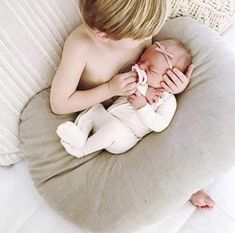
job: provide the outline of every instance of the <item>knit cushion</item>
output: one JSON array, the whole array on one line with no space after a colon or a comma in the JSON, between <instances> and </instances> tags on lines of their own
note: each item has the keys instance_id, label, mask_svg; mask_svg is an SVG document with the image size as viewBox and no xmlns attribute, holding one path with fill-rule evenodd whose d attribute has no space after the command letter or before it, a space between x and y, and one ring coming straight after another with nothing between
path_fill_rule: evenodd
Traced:
<instances>
[{"instance_id":1,"label":"knit cushion","mask_svg":"<svg viewBox=\"0 0 235 233\"><path fill-rule=\"evenodd\" d=\"M78 1L69 0L43 1L26 1L13 0L9 1L0 1L0 113L0 165L5 166L12 164L18 161L23 157L19 150L18 127L20 114L22 110L27 103L36 93L49 86L57 68L60 62L64 41L68 36L72 30L76 28L79 23Z\"/></svg>"},{"instance_id":2,"label":"knit cushion","mask_svg":"<svg viewBox=\"0 0 235 233\"><path fill-rule=\"evenodd\" d=\"M172 8L170 17L171 19L180 16L189 16L207 25L217 31L221 34L235 21L235 0L171 0Z\"/></svg>"},{"instance_id":3,"label":"knit cushion","mask_svg":"<svg viewBox=\"0 0 235 233\"><path fill-rule=\"evenodd\" d=\"M196 68L189 86L177 99L178 107L175 115L169 127L161 133L151 133L127 153L120 155L112 155L106 152L92 154L79 159L67 154L60 143L56 131L57 126L67 120L74 120L76 114L59 116L52 113L49 104L49 90L45 90L34 97L25 108L21 116L20 135L22 142L22 149L33 180L39 192L51 206L66 218L83 228L88 232L107 233L130 233L161 220L183 205L193 193L207 185L214 177L235 165L235 117L235 68L234 70L235 56L214 31L210 31L209 28L190 19L176 18L168 22L160 33L159 38L176 38L182 40L191 50Z\"/></svg>"}]
</instances>

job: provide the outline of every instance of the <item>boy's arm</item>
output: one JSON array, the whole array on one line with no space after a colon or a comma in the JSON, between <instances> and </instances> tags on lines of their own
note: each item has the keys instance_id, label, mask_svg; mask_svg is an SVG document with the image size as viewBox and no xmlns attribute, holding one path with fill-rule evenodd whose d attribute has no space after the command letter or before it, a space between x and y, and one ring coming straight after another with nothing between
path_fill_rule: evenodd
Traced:
<instances>
[{"instance_id":1,"label":"boy's arm","mask_svg":"<svg viewBox=\"0 0 235 233\"><path fill-rule=\"evenodd\" d=\"M142 121L147 127L156 132L160 132L167 128L171 121L175 113L177 104L176 103L176 99L174 95L170 94L169 94L164 101L157 109L155 112L154 107L149 104L147 104L143 107L137 110L137 112Z\"/></svg>"},{"instance_id":2,"label":"boy's arm","mask_svg":"<svg viewBox=\"0 0 235 233\"><path fill-rule=\"evenodd\" d=\"M51 85L50 100L52 111L58 114L63 114L75 112L79 111L96 104L101 102L112 97L112 95L109 89L108 83L102 84L92 89L83 91L76 91L77 86L80 80L81 76L86 64L86 43L82 43L78 46L78 42L73 39L68 38L65 43L64 47L61 61Z\"/></svg>"}]
</instances>

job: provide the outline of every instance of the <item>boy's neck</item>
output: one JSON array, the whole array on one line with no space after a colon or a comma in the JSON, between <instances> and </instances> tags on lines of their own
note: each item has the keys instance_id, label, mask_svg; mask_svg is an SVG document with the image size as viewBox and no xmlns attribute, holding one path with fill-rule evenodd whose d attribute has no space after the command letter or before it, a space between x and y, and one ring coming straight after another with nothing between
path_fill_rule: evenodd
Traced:
<instances>
[{"instance_id":1,"label":"boy's neck","mask_svg":"<svg viewBox=\"0 0 235 233\"><path fill-rule=\"evenodd\" d=\"M127 52L127 49L123 49L115 46L109 41L111 40L104 40L97 38L96 33L98 32L90 28L85 24L84 25L85 29L87 33L97 46L98 46L103 49L111 50L116 52L119 51L123 51Z\"/></svg>"},{"instance_id":2,"label":"boy's neck","mask_svg":"<svg viewBox=\"0 0 235 233\"><path fill-rule=\"evenodd\" d=\"M85 29L87 33L97 46L104 48L108 48L110 49L112 48L111 44L106 41L101 41L103 40L98 39L96 35L97 31L94 30L90 28L85 24L84 25Z\"/></svg>"}]
</instances>

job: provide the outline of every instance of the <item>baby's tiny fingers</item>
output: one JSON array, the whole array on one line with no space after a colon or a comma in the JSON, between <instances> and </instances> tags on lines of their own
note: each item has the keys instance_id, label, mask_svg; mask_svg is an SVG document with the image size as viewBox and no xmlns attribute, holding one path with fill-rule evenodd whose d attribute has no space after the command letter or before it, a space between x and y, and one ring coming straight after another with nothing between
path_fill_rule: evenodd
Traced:
<instances>
[{"instance_id":1,"label":"baby's tiny fingers","mask_svg":"<svg viewBox=\"0 0 235 233\"><path fill-rule=\"evenodd\" d=\"M155 96L154 101L156 104L159 100L159 96Z\"/></svg>"},{"instance_id":2,"label":"baby's tiny fingers","mask_svg":"<svg viewBox=\"0 0 235 233\"><path fill-rule=\"evenodd\" d=\"M149 101L148 102L150 105L153 104L153 99L152 98L147 100Z\"/></svg>"},{"instance_id":3,"label":"baby's tiny fingers","mask_svg":"<svg viewBox=\"0 0 235 233\"><path fill-rule=\"evenodd\" d=\"M164 89L160 90L159 89L155 89L154 88L153 93L157 93L164 92Z\"/></svg>"},{"instance_id":4,"label":"baby's tiny fingers","mask_svg":"<svg viewBox=\"0 0 235 233\"><path fill-rule=\"evenodd\" d=\"M159 91L164 92L166 90L164 88L160 87L153 90L155 91Z\"/></svg>"},{"instance_id":5,"label":"baby's tiny fingers","mask_svg":"<svg viewBox=\"0 0 235 233\"><path fill-rule=\"evenodd\" d=\"M157 91L153 94L155 94L155 96L159 96L162 97L163 96L163 92L161 91Z\"/></svg>"}]
</instances>

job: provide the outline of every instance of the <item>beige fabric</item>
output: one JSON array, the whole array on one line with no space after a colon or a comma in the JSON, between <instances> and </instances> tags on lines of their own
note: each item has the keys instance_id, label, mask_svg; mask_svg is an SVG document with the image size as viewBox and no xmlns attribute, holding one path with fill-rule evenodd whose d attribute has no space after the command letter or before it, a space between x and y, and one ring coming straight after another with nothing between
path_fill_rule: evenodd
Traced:
<instances>
[{"instance_id":1,"label":"beige fabric","mask_svg":"<svg viewBox=\"0 0 235 233\"><path fill-rule=\"evenodd\" d=\"M176 38L181 40L191 49L194 63L196 67L190 84L186 91L177 96L178 109L169 127L161 133L152 133L146 137L127 153L120 155L113 155L103 152L99 155L94 154L78 159L67 154L62 147L56 134L56 127L67 120L75 120L76 114L61 116L53 115L49 106L49 90L45 90L34 97L25 108L21 116L20 135L22 142L22 148L33 180L39 192L55 210L69 220L90 232L103 233L129 233L161 220L183 205L193 193L210 183L213 178L235 165L235 146L234 142L235 134L235 72L234 68L235 56L220 38L216 32L209 31L207 27L190 19L178 18L168 22L161 32L159 39Z\"/></svg>"},{"instance_id":2,"label":"beige fabric","mask_svg":"<svg viewBox=\"0 0 235 233\"><path fill-rule=\"evenodd\" d=\"M0 105L0 165L5 166L12 164L20 160L23 157L19 150L18 127L20 113L31 97L43 89L49 86L60 61L64 42L71 31L78 26L80 22L78 4L79 0L44 0L40 1L34 0L0 0ZM217 30L222 31L230 25L234 9L234 0L210 0L206 1L200 0L195 1L185 0L171 0L172 4L172 12L171 17L183 15L189 15L205 23L208 21L210 26Z\"/></svg>"},{"instance_id":3,"label":"beige fabric","mask_svg":"<svg viewBox=\"0 0 235 233\"><path fill-rule=\"evenodd\" d=\"M221 34L235 21L235 0L171 0L172 7L172 11L170 17L171 19L176 17L183 16L190 16L196 20L205 24L217 31Z\"/></svg>"}]
</instances>

